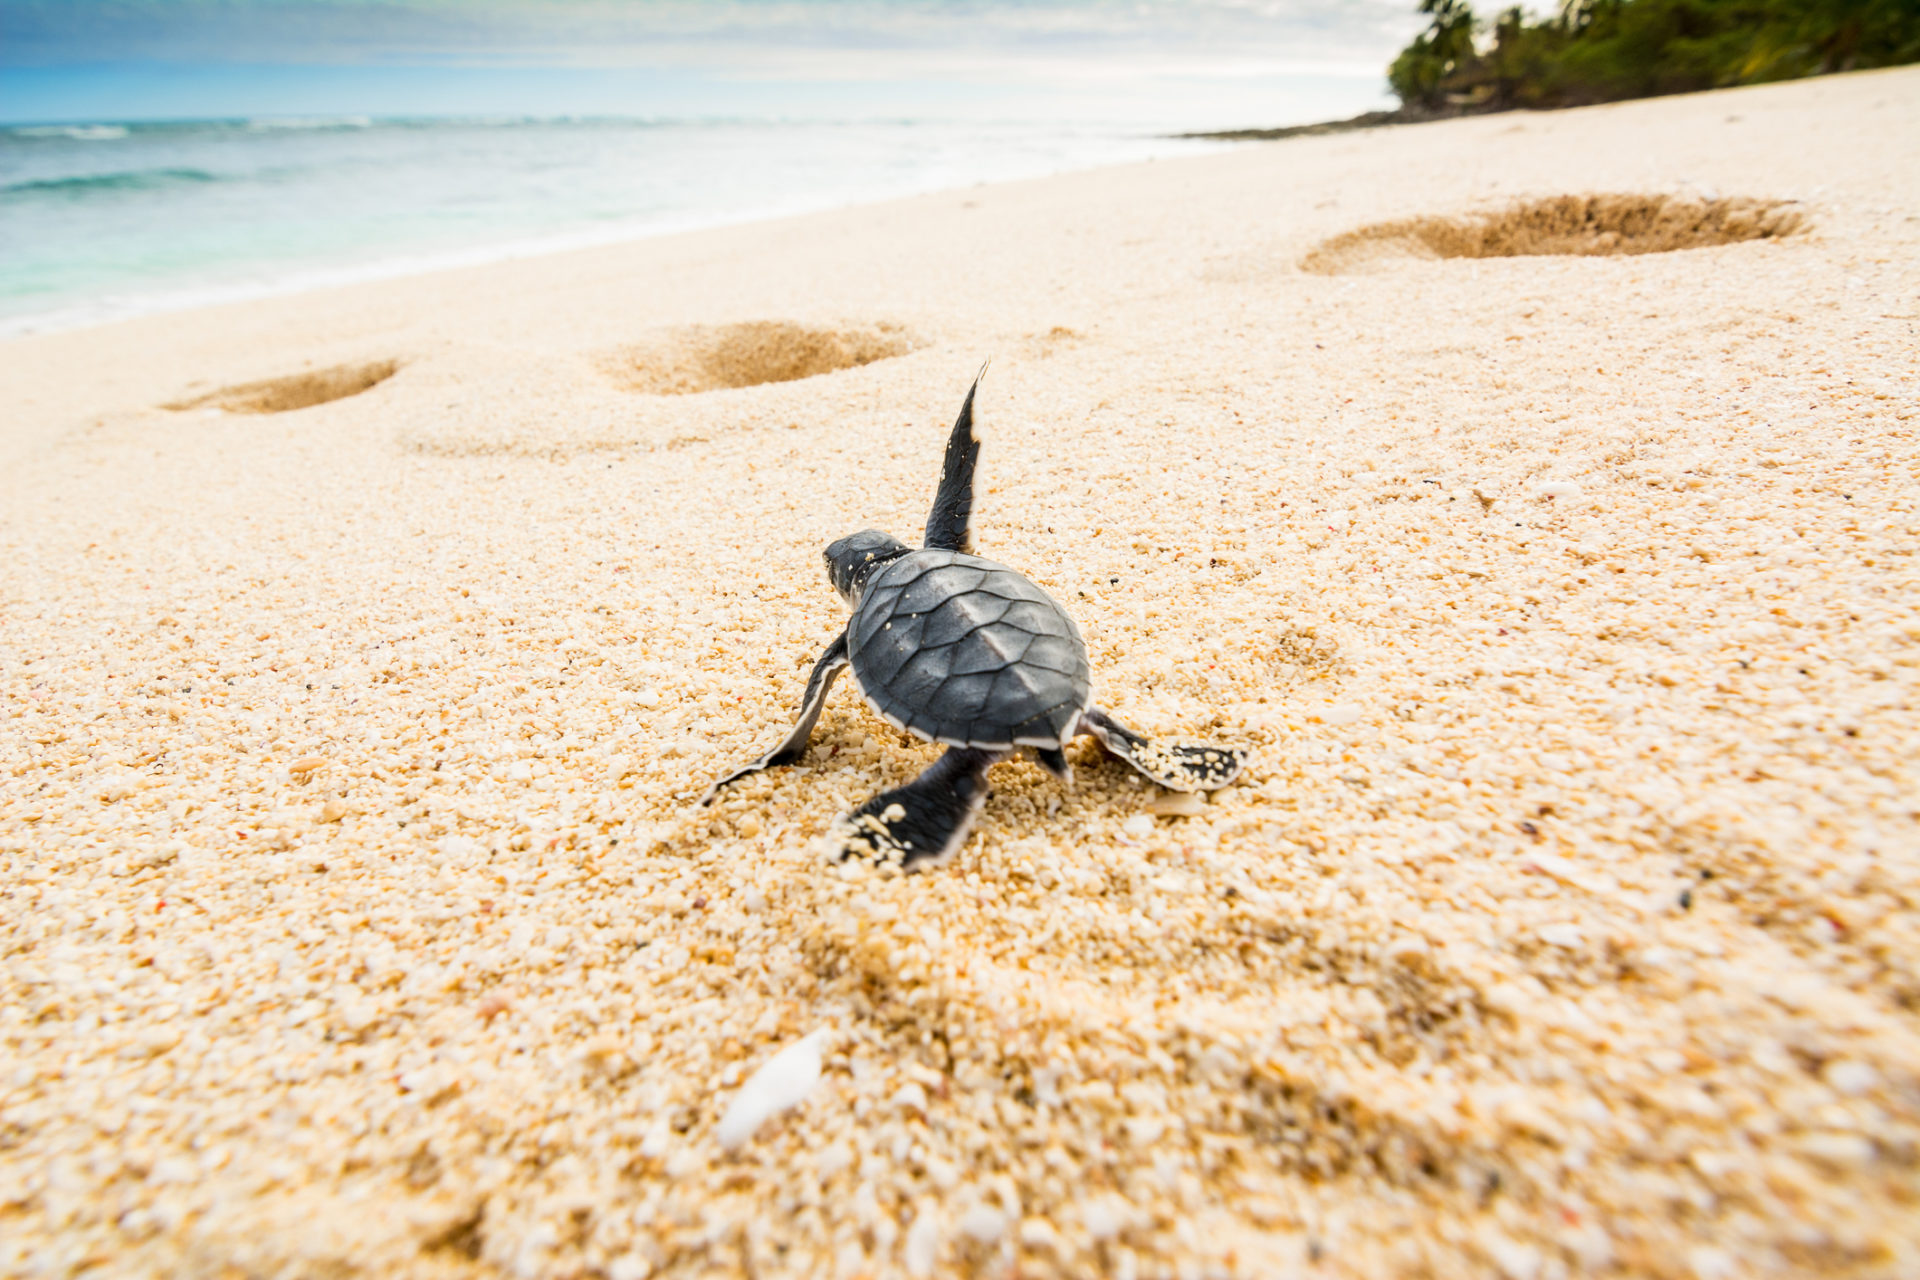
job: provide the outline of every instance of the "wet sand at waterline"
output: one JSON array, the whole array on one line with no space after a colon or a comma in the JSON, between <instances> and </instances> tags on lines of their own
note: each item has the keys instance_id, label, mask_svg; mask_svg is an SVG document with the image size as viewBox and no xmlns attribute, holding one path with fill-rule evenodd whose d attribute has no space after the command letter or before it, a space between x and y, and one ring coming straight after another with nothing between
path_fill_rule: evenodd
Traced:
<instances>
[{"instance_id":1,"label":"wet sand at waterline","mask_svg":"<svg viewBox=\"0 0 1920 1280\"><path fill-rule=\"evenodd\" d=\"M1920 1269L1920 461L1920 72L1898 71L1548 115L1508 115L1280 143L175 315L0 344L0 698L0 1273L205 1276L1088 1275L1141 1276L1896 1276ZM934 758L837 688L804 765L747 779L702 811L698 792L786 732L811 663L844 621L819 553L854 528L920 529L959 397L985 357L978 551L1029 572L1079 619L1102 703L1150 734L1250 746L1247 776L1194 811L1078 744L1069 788L1026 761L1001 765L974 836L947 864L911 877L833 866L820 851L831 818ZM727 1111L781 1050L751 1098L804 1097L754 1129Z\"/></svg>"}]
</instances>

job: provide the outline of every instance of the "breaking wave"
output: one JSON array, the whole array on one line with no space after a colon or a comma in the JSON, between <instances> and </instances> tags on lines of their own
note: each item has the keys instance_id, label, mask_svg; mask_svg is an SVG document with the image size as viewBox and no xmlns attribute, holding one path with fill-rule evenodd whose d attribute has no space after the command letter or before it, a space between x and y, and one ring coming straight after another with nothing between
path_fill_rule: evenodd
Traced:
<instances>
[{"instance_id":1,"label":"breaking wave","mask_svg":"<svg viewBox=\"0 0 1920 1280\"><path fill-rule=\"evenodd\" d=\"M86 124L82 125L59 125L17 126L7 131L14 136L22 138L55 138L82 141L111 141L128 137L129 129L123 125L103 124Z\"/></svg>"},{"instance_id":2,"label":"breaking wave","mask_svg":"<svg viewBox=\"0 0 1920 1280\"><path fill-rule=\"evenodd\" d=\"M32 194L78 196L107 191L145 191L181 185L213 183L222 180L215 174L199 168L170 167L153 169L24 181L0 186L0 194L19 196Z\"/></svg>"}]
</instances>

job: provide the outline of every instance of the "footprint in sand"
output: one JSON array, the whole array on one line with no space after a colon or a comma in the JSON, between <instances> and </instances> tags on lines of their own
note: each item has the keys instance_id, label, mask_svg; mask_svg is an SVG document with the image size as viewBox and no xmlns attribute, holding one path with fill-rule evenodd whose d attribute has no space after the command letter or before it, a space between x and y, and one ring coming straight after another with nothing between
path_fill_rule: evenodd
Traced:
<instances>
[{"instance_id":1,"label":"footprint in sand","mask_svg":"<svg viewBox=\"0 0 1920 1280\"><path fill-rule=\"evenodd\" d=\"M597 362L602 371L624 390L655 395L682 395L792 381L862 366L907 354L921 345L902 326L884 322L863 326L823 327L784 321L759 321L724 325L690 326L665 332L651 340L605 353Z\"/></svg>"},{"instance_id":2,"label":"footprint in sand","mask_svg":"<svg viewBox=\"0 0 1920 1280\"><path fill-rule=\"evenodd\" d=\"M1420 217L1374 224L1337 235L1316 246L1298 264L1304 272L1331 275L1362 271L1412 259L1477 258L1553 255L1604 256L1655 253L1785 237L1807 228L1806 216L1789 201L1661 195L1604 194L1554 197L1515 204L1501 211L1455 217Z\"/></svg>"},{"instance_id":3,"label":"footprint in sand","mask_svg":"<svg viewBox=\"0 0 1920 1280\"><path fill-rule=\"evenodd\" d=\"M343 365L276 378L225 387L211 392L165 404L161 407L174 411L212 409L245 414L272 414L297 410L357 395L391 378L399 369L399 361L383 361Z\"/></svg>"}]
</instances>

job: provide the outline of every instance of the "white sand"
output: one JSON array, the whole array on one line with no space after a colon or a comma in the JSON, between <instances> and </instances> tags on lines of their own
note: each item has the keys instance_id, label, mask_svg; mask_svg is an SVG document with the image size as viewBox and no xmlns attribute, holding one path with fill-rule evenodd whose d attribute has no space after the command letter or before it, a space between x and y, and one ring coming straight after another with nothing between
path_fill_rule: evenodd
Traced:
<instances>
[{"instance_id":1,"label":"white sand","mask_svg":"<svg viewBox=\"0 0 1920 1280\"><path fill-rule=\"evenodd\" d=\"M1920 70L1538 116L1508 116L1276 144L0 344L0 956L0 1275L242 1276L1045 1275L1049 1276L1920 1275L1920 822ZM818 561L825 542L856 527L919 528L958 397L985 355L982 552L1026 568L1082 621L1104 702L1146 730L1254 746L1248 779L1195 817L1154 817L1154 792L1083 745L1071 791L1027 763L1002 765L975 839L946 867L904 879L832 870L815 848L830 817L931 759L838 689L806 766L754 778L703 813L686 798L785 730L810 663L843 618ZM1797 200L1810 229L1788 238L1637 257L1368 258L1350 275L1300 271L1314 245L1365 225L1587 191ZM740 1084L784 1045L826 1028L823 1078L731 1154L715 1133ZM161 409L265 378L393 360L400 371L360 395L274 415ZM667 396L737 368L894 342L911 353L803 381Z\"/></svg>"}]
</instances>

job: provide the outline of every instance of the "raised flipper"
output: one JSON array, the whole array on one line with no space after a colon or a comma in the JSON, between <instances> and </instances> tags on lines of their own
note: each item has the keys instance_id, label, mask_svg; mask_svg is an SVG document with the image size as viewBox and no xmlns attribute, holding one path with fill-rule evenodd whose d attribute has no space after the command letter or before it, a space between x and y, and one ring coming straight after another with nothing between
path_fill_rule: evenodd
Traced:
<instances>
[{"instance_id":1,"label":"raised flipper","mask_svg":"<svg viewBox=\"0 0 1920 1280\"><path fill-rule=\"evenodd\" d=\"M844 630L828 647L814 666L807 684L797 724L784 741L762 756L714 782L700 800L701 805L709 804L723 787L766 768L795 763L803 757L833 682L850 662L846 635Z\"/></svg>"},{"instance_id":2,"label":"raised flipper","mask_svg":"<svg viewBox=\"0 0 1920 1280\"><path fill-rule=\"evenodd\" d=\"M986 370L984 363L968 392L946 446L940 483L926 524L924 546L929 548L971 553L970 523L973 503L974 478L980 443L973 429L973 404L978 385Z\"/></svg>"},{"instance_id":3,"label":"raised flipper","mask_svg":"<svg viewBox=\"0 0 1920 1280\"><path fill-rule=\"evenodd\" d=\"M1243 770L1250 754L1245 750L1220 746L1156 743L1131 729L1098 708L1089 708L1082 716L1079 729L1096 737L1105 749L1154 782L1171 790L1186 792L1212 790L1229 785Z\"/></svg>"},{"instance_id":4,"label":"raised flipper","mask_svg":"<svg viewBox=\"0 0 1920 1280\"><path fill-rule=\"evenodd\" d=\"M860 856L882 861L896 861L906 869L945 858L961 846L988 794L987 771L1010 753L966 748L952 748L907 785L878 794L841 819L836 830L844 838L840 857Z\"/></svg>"}]
</instances>

